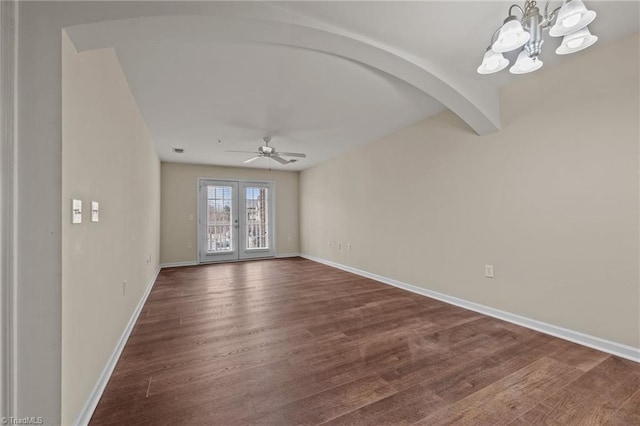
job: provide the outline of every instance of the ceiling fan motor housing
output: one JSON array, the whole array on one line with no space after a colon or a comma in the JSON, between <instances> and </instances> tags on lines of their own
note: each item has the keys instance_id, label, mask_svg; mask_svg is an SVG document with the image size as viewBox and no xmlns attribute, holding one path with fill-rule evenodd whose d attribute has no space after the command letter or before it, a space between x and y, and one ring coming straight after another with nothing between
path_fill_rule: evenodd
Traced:
<instances>
[{"instance_id":1,"label":"ceiling fan motor housing","mask_svg":"<svg viewBox=\"0 0 640 426\"><path fill-rule=\"evenodd\" d=\"M266 146L262 146L258 148L258 150L259 152L265 155L270 155L275 153L275 151L272 147Z\"/></svg>"}]
</instances>

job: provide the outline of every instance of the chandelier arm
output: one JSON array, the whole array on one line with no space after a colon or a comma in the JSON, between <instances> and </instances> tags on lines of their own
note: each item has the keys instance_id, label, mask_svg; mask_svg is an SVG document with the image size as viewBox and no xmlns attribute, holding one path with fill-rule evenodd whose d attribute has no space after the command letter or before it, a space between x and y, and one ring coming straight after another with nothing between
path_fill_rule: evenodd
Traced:
<instances>
[{"instance_id":1,"label":"chandelier arm","mask_svg":"<svg viewBox=\"0 0 640 426\"><path fill-rule=\"evenodd\" d=\"M541 27L546 29L547 28L551 25L551 23L556 16L558 12L566 2L566 0L563 0L562 5L556 8L549 14L548 9L551 0L547 0L544 10L543 20L541 23Z\"/></svg>"},{"instance_id":2,"label":"chandelier arm","mask_svg":"<svg viewBox=\"0 0 640 426\"><path fill-rule=\"evenodd\" d=\"M525 13L525 11L520 6L516 4L512 4L509 8L508 13L509 16L515 16L512 14L512 10L514 7L517 8L520 12L522 16L521 20L524 17Z\"/></svg>"},{"instance_id":3,"label":"chandelier arm","mask_svg":"<svg viewBox=\"0 0 640 426\"><path fill-rule=\"evenodd\" d=\"M547 0L546 5L545 3L544 14L545 18L549 16L548 12L548 8L551 0Z\"/></svg>"},{"instance_id":4,"label":"chandelier arm","mask_svg":"<svg viewBox=\"0 0 640 426\"><path fill-rule=\"evenodd\" d=\"M562 7L557 7L557 8L553 10L551 14L550 14L548 19L549 23L556 17L558 13L561 8Z\"/></svg>"}]
</instances>

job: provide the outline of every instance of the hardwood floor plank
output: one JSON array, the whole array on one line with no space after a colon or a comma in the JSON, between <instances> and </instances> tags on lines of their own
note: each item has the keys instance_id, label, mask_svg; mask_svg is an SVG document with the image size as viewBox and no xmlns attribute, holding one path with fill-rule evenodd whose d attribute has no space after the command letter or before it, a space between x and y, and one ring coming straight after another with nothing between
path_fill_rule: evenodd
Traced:
<instances>
[{"instance_id":1,"label":"hardwood floor plank","mask_svg":"<svg viewBox=\"0 0 640 426\"><path fill-rule=\"evenodd\" d=\"M490 328L483 333L481 328L472 321L428 335L421 341L416 341L409 349L409 353L403 357L403 361L390 365L388 369L380 373L381 377L386 380L398 390L404 389L434 378L445 373L456 366L474 362L503 348L500 344L504 345L517 344L514 340L509 338L506 343L500 333L493 333ZM475 319L485 325L491 319L485 318Z\"/></svg>"},{"instance_id":2,"label":"hardwood floor plank","mask_svg":"<svg viewBox=\"0 0 640 426\"><path fill-rule=\"evenodd\" d=\"M386 425L393 426L410 425L414 423L432 412L446 405L446 401L436 395L429 389L421 385L417 385L379 400L328 422L324 424L335 426L342 425L362 426L371 425Z\"/></svg>"},{"instance_id":3,"label":"hardwood floor plank","mask_svg":"<svg viewBox=\"0 0 640 426\"><path fill-rule=\"evenodd\" d=\"M567 341L557 339L553 341L554 350L548 356L553 359L557 360L580 369L587 372L611 356L610 355L596 350Z\"/></svg>"},{"instance_id":4,"label":"hardwood floor plank","mask_svg":"<svg viewBox=\"0 0 640 426\"><path fill-rule=\"evenodd\" d=\"M506 424L514 420L530 409L538 402L546 398L549 392L556 388L566 386L584 373L577 369L547 358L542 358L537 361L460 400L456 403L439 410L416 423L416 425L446 425L450 424L467 425L489 425Z\"/></svg>"},{"instance_id":5,"label":"hardwood floor plank","mask_svg":"<svg viewBox=\"0 0 640 426\"><path fill-rule=\"evenodd\" d=\"M296 401L270 412L258 415L248 424L273 425L293 424L298 425L313 425L320 424L361 407L370 404L395 392L392 387L380 378L376 375L366 377Z\"/></svg>"},{"instance_id":6,"label":"hardwood floor plank","mask_svg":"<svg viewBox=\"0 0 640 426\"><path fill-rule=\"evenodd\" d=\"M568 425L603 424L636 392L640 389L640 371L638 371L638 364L609 355L606 360L599 364L569 386L552 395L528 412L524 414L523 418L533 424L564 424Z\"/></svg>"},{"instance_id":7,"label":"hardwood floor plank","mask_svg":"<svg viewBox=\"0 0 640 426\"><path fill-rule=\"evenodd\" d=\"M640 390L638 390L607 420L606 425L614 426L615 425L640 425Z\"/></svg>"},{"instance_id":8,"label":"hardwood floor plank","mask_svg":"<svg viewBox=\"0 0 640 426\"><path fill-rule=\"evenodd\" d=\"M316 425L320 424L351 425L467 424L472 425L605 424L638 424L640 397L640 365L561 340L301 258L293 258L162 269L91 420L91 425Z\"/></svg>"},{"instance_id":9,"label":"hardwood floor plank","mask_svg":"<svg viewBox=\"0 0 640 426\"><path fill-rule=\"evenodd\" d=\"M539 335L518 345L509 346L477 361L457 366L451 369L444 374L424 382L434 393L451 403L455 402L478 391L505 376L513 373L530 364L543 356L548 350L548 345L552 338L543 335Z\"/></svg>"}]
</instances>

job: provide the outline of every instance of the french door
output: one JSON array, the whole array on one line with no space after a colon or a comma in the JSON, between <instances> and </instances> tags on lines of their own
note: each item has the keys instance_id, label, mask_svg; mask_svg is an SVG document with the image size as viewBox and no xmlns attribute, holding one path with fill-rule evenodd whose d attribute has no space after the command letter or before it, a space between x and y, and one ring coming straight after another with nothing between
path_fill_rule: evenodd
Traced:
<instances>
[{"instance_id":1,"label":"french door","mask_svg":"<svg viewBox=\"0 0 640 426\"><path fill-rule=\"evenodd\" d=\"M198 201L198 250L200 263L231 261L275 256L274 226L274 186L272 182L243 181L200 179Z\"/></svg>"}]
</instances>

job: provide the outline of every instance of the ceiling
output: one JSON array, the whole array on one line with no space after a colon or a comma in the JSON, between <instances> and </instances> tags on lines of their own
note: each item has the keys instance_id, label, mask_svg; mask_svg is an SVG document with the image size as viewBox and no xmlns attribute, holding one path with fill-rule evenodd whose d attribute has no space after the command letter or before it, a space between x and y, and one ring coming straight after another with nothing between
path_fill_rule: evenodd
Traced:
<instances>
[{"instance_id":1,"label":"ceiling","mask_svg":"<svg viewBox=\"0 0 640 426\"><path fill-rule=\"evenodd\" d=\"M521 77L504 72L482 77L475 72L489 39L506 14L509 2L292 2L271 3L261 2L159 3L143 17L73 26L66 29L78 50L114 47L162 161L297 170L302 170L449 108L466 121L472 131L482 134L499 129L499 88ZM639 30L639 2L586 1L599 16L590 27L602 45ZM232 152L228 150L256 150L265 135L272 136L272 143L279 151L307 153L307 158L284 166L264 158L246 165L241 163L252 155ZM546 37L542 56L546 69L560 59L553 52L561 40ZM176 154L171 149L183 148L186 153Z\"/></svg>"},{"instance_id":2,"label":"ceiling","mask_svg":"<svg viewBox=\"0 0 640 426\"><path fill-rule=\"evenodd\" d=\"M118 56L123 66L135 97L151 131L160 156L165 161L206 162L237 166L252 155L225 152L230 149L256 151L266 134L272 137L272 146L283 152L304 152L309 157L288 168L305 168L334 156L349 147L365 143L444 109L437 101L396 78L345 59L308 50L271 45L201 41L196 40L127 46L118 50ZM267 159L255 161L257 167L277 166ZM172 153L171 147L183 147L186 153L179 155Z\"/></svg>"}]
</instances>

